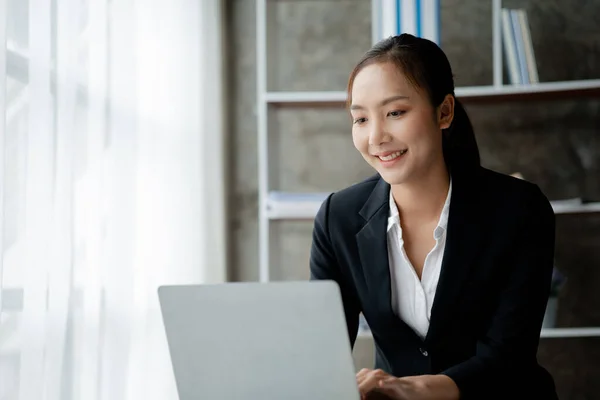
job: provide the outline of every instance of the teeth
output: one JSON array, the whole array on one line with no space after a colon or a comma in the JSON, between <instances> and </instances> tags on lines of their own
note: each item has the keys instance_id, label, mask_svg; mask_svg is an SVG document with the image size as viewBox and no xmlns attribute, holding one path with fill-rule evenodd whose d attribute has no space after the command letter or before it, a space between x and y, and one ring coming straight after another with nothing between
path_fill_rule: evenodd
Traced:
<instances>
[{"instance_id":1,"label":"teeth","mask_svg":"<svg viewBox=\"0 0 600 400\"><path fill-rule=\"evenodd\" d=\"M383 161L390 161L406 153L408 151L406 150L402 150L393 153L386 156L379 156L379 158Z\"/></svg>"}]
</instances>

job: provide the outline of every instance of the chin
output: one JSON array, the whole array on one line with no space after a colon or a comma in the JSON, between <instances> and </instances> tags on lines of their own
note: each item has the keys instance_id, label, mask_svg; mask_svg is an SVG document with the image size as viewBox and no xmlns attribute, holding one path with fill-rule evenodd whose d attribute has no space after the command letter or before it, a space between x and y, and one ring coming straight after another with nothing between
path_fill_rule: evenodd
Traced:
<instances>
[{"instance_id":1,"label":"chin","mask_svg":"<svg viewBox=\"0 0 600 400\"><path fill-rule=\"evenodd\" d=\"M391 185L395 185L405 183L408 179L408 178L407 174L402 171L381 171L379 170L377 171L384 181Z\"/></svg>"}]
</instances>

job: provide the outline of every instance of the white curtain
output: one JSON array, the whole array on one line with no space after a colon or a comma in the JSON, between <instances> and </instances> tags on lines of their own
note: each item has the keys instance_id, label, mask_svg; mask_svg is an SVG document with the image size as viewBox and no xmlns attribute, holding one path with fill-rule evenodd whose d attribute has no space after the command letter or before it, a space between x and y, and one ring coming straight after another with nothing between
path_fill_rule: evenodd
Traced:
<instances>
[{"instance_id":1,"label":"white curtain","mask_svg":"<svg viewBox=\"0 0 600 400\"><path fill-rule=\"evenodd\" d=\"M176 392L156 291L159 285L181 283L214 283L226 281L226 247L222 48L222 1L218 0L0 0L0 111L0 159L0 400L62 400L177 399Z\"/></svg>"}]
</instances>

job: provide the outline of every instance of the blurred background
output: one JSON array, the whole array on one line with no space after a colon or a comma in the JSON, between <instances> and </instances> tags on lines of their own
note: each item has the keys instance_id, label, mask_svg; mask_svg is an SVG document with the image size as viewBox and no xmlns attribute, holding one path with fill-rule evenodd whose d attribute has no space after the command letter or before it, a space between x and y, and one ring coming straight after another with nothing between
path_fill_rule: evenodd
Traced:
<instances>
[{"instance_id":1,"label":"blurred background","mask_svg":"<svg viewBox=\"0 0 600 400\"><path fill-rule=\"evenodd\" d=\"M161 284L294 280L307 280L313 216L324 196L369 176L374 173L353 147L343 93L350 70L373 42L400 29L432 38L448 55L455 75L456 93L472 119L484 166L537 183L552 201L557 215L556 277L542 333L539 360L555 376L561 400L597 400L600 392L600 37L600 2L586 0L133 0L0 0L0 133L0 400L176 399L174 383L156 295ZM373 366L372 339L365 325L354 349L356 368ZM399 15L418 15L419 24L393 20Z\"/></svg>"}]
</instances>

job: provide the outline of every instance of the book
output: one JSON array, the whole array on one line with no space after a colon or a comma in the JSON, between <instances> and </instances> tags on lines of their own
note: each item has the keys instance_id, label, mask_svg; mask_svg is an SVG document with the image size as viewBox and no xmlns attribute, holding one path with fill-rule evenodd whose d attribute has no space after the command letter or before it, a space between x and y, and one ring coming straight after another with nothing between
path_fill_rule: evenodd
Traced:
<instances>
[{"instance_id":1,"label":"book","mask_svg":"<svg viewBox=\"0 0 600 400\"><path fill-rule=\"evenodd\" d=\"M516 47L516 40L512 24L511 14L509 9L503 8L501 11L501 17L502 21L501 25L502 29L502 41L508 74L510 84L518 84L522 83L518 59L518 55Z\"/></svg>"},{"instance_id":2,"label":"book","mask_svg":"<svg viewBox=\"0 0 600 400\"><path fill-rule=\"evenodd\" d=\"M375 38L375 42L391 36L407 33L430 40L440 45L440 0L372 0L373 15L379 28Z\"/></svg>"},{"instance_id":3,"label":"book","mask_svg":"<svg viewBox=\"0 0 600 400\"><path fill-rule=\"evenodd\" d=\"M529 83L539 83L538 73L535 56L527 14L524 9L516 10L518 18L520 28L521 32L521 37L523 41L524 52L526 60L526 64L528 73Z\"/></svg>"},{"instance_id":4,"label":"book","mask_svg":"<svg viewBox=\"0 0 600 400\"><path fill-rule=\"evenodd\" d=\"M532 41L530 28L526 11L523 9L513 9L503 8L501 11L501 22L503 51L505 56L507 72L510 84L532 84L539 83L538 71Z\"/></svg>"}]
</instances>

